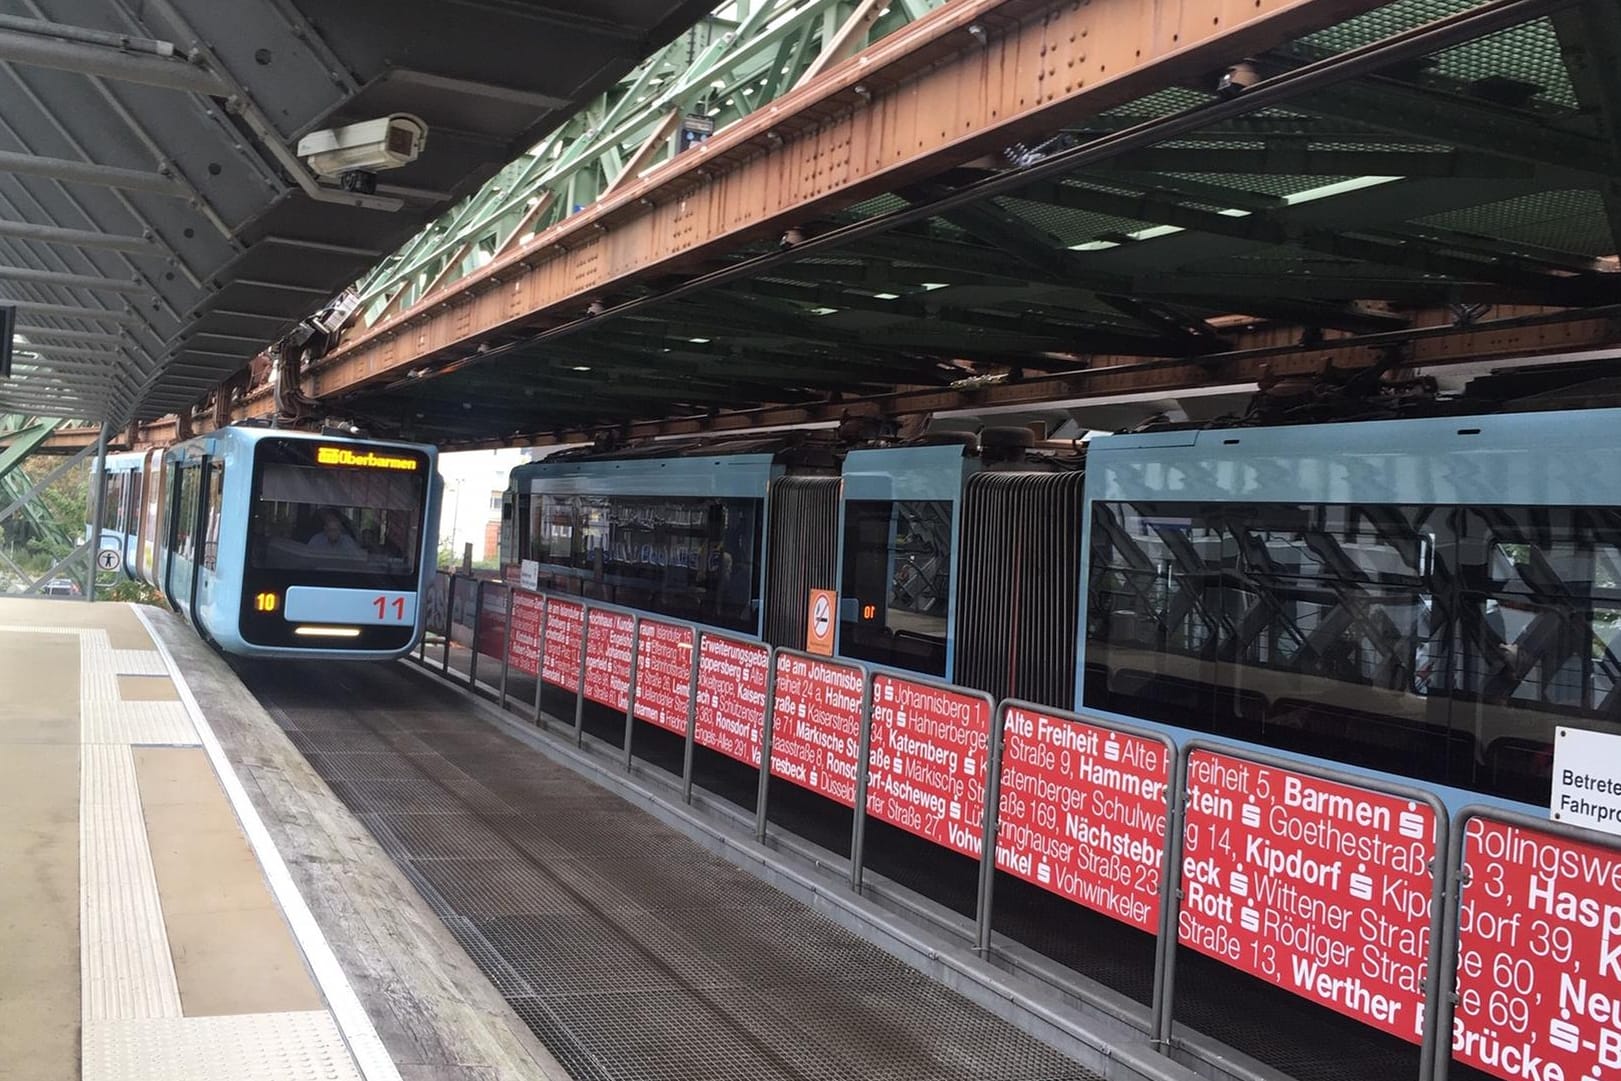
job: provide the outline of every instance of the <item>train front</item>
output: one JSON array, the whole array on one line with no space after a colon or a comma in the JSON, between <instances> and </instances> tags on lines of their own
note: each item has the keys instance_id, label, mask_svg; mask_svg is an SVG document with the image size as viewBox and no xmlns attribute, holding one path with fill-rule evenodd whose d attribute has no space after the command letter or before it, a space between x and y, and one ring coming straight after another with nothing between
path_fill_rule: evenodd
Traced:
<instances>
[{"instance_id":1,"label":"train front","mask_svg":"<svg viewBox=\"0 0 1621 1081\"><path fill-rule=\"evenodd\" d=\"M433 573L436 538L435 451L432 447L276 433L254 440L239 618L240 652L255 655L314 655L362 659L384 659L407 654L421 635L420 599L426 575Z\"/></svg>"}]
</instances>

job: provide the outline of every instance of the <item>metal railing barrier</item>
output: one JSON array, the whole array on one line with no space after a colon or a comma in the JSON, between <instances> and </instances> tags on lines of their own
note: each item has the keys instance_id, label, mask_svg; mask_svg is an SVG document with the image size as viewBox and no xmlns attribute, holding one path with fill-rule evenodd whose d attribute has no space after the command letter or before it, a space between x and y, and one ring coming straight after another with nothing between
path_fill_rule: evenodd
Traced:
<instances>
[{"instance_id":1,"label":"metal railing barrier","mask_svg":"<svg viewBox=\"0 0 1621 1081\"><path fill-rule=\"evenodd\" d=\"M1197 738L1182 744L1173 792L1180 829L1171 831L1165 867L1179 879L1161 921L1164 961L1158 976L1152 1036L1163 1051L1172 1044L1177 946L1185 946L1420 1048L1419 1078L1429 1079L1434 1060L1448 833L1446 809L1437 796L1420 788ZM1386 933L1371 945L1382 962L1373 976L1362 969L1364 955L1343 944L1353 913L1375 912Z\"/></svg>"},{"instance_id":2,"label":"metal railing barrier","mask_svg":"<svg viewBox=\"0 0 1621 1081\"><path fill-rule=\"evenodd\" d=\"M1522 1077L1530 1061L1557 1063L1570 1079L1621 1065L1621 1034L1607 1011L1621 996L1621 839L1499 808L1471 805L1450 822L1440 798L1423 788L1203 738L1177 745L1154 728L1012 700L910 674L765 643L699 624L573 597L492 584L507 589L499 701L506 710L514 670L536 680L528 716L543 726L543 688L574 689L573 743L583 747L586 701L624 713L623 767L633 769L637 719L682 737L681 798L693 802L696 747L757 769L753 836L766 843L773 777L852 809L848 886L863 891L868 816L978 861L972 950L985 959L993 954L997 870L1155 936L1148 1037L1161 1054L1172 1054L1178 952L1183 946L1419 1047L1419 1081L1445 1081L1453 1059L1507 1078ZM487 583L441 572L444 673L458 628L472 632L467 685L475 688ZM1050 842L1066 837L1118 857L1113 880L1055 865ZM1351 967L1348 922L1353 914L1379 925L1377 976ZM471 627L456 620L469 591L474 591Z\"/></svg>"}]
</instances>

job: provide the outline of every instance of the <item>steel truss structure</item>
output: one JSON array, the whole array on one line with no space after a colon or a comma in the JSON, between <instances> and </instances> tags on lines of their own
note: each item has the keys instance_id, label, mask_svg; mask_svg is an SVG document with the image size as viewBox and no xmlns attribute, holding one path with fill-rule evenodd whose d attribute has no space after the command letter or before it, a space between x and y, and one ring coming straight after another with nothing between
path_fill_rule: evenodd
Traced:
<instances>
[{"instance_id":1,"label":"steel truss structure","mask_svg":"<svg viewBox=\"0 0 1621 1081\"><path fill-rule=\"evenodd\" d=\"M380 264L356 285L363 327L405 312L563 220L647 174L681 153L815 78L831 66L943 4L946 0L731 0L640 65L616 85L487 182L484 187Z\"/></svg>"},{"instance_id":2,"label":"steel truss structure","mask_svg":"<svg viewBox=\"0 0 1621 1081\"><path fill-rule=\"evenodd\" d=\"M1012 0L951 0L678 154L654 118L677 115L649 94L642 119L586 172L570 173L578 138L519 163L511 179L554 174L559 186L496 194L424 236L362 285L370 316L303 372L301 387L330 411L421 438L477 445L824 419L931 394L936 408L967 408L987 385L1056 379L1114 394L1250 381L1260 364L1288 372L1400 350L1468 359L1543 319L1564 328L1526 353L1615 345L1617 195L1608 170L1621 156L1621 100L1605 60L1620 40L1605 5L1571 0L1268 0L1211 16L1117 0L1074 6ZM576 210L569 177L596 195ZM624 93L600 103L604 118L627 100ZM734 107L737 83L717 79ZM263 394L243 412L270 408Z\"/></svg>"},{"instance_id":3,"label":"steel truss structure","mask_svg":"<svg viewBox=\"0 0 1621 1081\"><path fill-rule=\"evenodd\" d=\"M57 419L12 415L0 417L0 518L0 534L6 541L0 548L0 594L46 592L49 585L67 579L79 598L93 601L97 584L92 539L99 533L99 497L97 484L87 485L87 507L71 507L65 519L43 496L48 488L79 469L98 479L103 470L107 445L105 428L98 430L96 438L65 459L51 459L48 470L36 477L23 470L24 462L37 457L65 422ZM25 570L17 560L17 543L31 545L53 562L42 572Z\"/></svg>"},{"instance_id":4,"label":"steel truss structure","mask_svg":"<svg viewBox=\"0 0 1621 1081\"><path fill-rule=\"evenodd\" d=\"M645 436L887 414L1011 408L1065 398L1123 398L1188 409L1189 395L1333 369L1391 369L1611 349L1620 341L1615 164L1621 160L1621 29L1606 4L1588 0L1264 0L1207 10L1123 0L954 0L932 4L752 0L727 4L613 86L572 121L361 279L336 310L360 312L344 333L283 339L284 387L297 403L389 433L465 446ZM157 440L278 408L270 387L236 378L143 435ZM237 327L231 347L246 354L271 337L266 325Z\"/></svg>"}]
</instances>

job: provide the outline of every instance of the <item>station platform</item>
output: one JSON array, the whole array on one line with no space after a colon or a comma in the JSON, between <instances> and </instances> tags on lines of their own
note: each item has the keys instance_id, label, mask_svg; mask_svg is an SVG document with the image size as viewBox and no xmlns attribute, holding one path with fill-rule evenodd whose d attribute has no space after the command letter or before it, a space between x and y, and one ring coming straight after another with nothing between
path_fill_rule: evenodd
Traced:
<instances>
[{"instance_id":1,"label":"station platform","mask_svg":"<svg viewBox=\"0 0 1621 1081\"><path fill-rule=\"evenodd\" d=\"M843 1079L1082 1081L1139 1073L1092 1069L724 858L493 722L463 693L406 664L226 663L172 614L124 605L6 599L0 611L0 795L10 829L2 832L0 915L0 1079L231 1078L389 1081Z\"/></svg>"},{"instance_id":2,"label":"station platform","mask_svg":"<svg viewBox=\"0 0 1621 1081\"><path fill-rule=\"evenodd\" d=\"M249 1079L255 1081L484 1081L497 1078L566 1078L566 1074L505 1006L388 860L367 838L261 710L204 713L197 700L236 691L229 669L200 643L178 665L158 633L182 643L191 632L169 613L121 604L0 598L0 908L0 1077L8 1081Z\"/></svg>"}]
</instances>

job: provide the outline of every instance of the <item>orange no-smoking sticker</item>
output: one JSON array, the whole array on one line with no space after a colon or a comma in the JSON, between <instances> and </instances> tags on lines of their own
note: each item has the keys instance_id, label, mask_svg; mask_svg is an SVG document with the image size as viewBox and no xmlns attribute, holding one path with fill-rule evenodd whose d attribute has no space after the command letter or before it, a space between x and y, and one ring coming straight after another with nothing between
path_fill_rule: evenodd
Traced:
<instances>
[{"instance_id":1,"label":"orange no-smoking sticker","mask_svg":"<svg viewBox=\"0 0 1621 1081\"><path fill-rule=\"evenodd\" d=\"M817 655L832 656L834 651L835 610L838 596L834 590L811 589L809 593L806 640L806 651Z\"/></svg>"}]
</instances>

